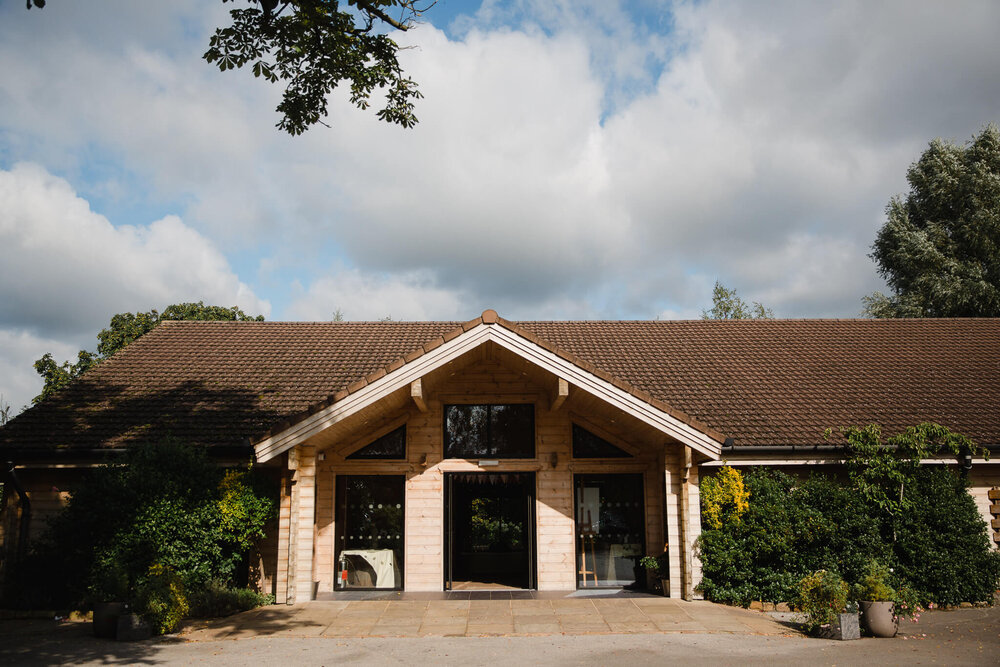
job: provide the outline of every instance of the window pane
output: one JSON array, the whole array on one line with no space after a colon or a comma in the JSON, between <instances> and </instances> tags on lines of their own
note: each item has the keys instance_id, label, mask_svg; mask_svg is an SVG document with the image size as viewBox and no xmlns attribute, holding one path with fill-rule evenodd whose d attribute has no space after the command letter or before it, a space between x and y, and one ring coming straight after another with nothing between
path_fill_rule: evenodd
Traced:
<instances>
[{"instance_id":1,"label":"window pane","mask_svg":"<svg viewBox=\"0 0 1000 667\"><path fill-rule=\"evenodd\" d=\"M383 436L366 446L347 456L346 459L405 459L405 446L406 434L405 425Z\"/></svg>"},{"instance_id":2,"label":"window pane","mask_svg":"<svg viewBox=\"0 0 1000 667\"><path fill-rule=\"evenodd\" d=\"M576 475L576 528L578 585L582 587L635 585L641 572L637 562L645 551L644 540L645 533L643 491L643 476L639 474L609 474L605 475Z\"/></svg>"},{"instance_id":3,"label":"window pane","mask_svg":"<svg viewBox=\"0 0 1000 667\"><path fill-rule=\"evenodd\" d=\"M572 430L573 442L573 458L613 458L630 457L631 455L604 439L597 436L574 423Z\"/></svg>"},{"instance_id":4,"label":"window pane","mask_svg":"<svg viewBox=\"0 0 1000 667\"><path fill-rule=\"evenodd\" d=\"M445 405L445 458L533 458L535 446L534 439L534 407L531 403L510 405Z\"/></svg>"},{"instance_id":5,"label":"window pane","mask_svg":"<svg viewBox=\"0 0 1000 667\"><path fill-rule=\"evenodd\" d=\"M490 406L490 443L492 452L491 456L499 458L534 458L534 426L533 422L534 412L532 404L515 404L513 405L496 405Z\"/></svg>"},{"instance_id":6,"label":"window pane","mask_svg":"<svg viewBox=\"0 0 1000 667\"><path fill-rule=\"evenodd\" d=\"M368 588L391 589L402 588L404 507L404 476L342 476L336 477L337 493L337 558L336 585L338 589L353 588Z\"/></svg>"},{"instance_id":7,"label":"window pane","mask_svg":"<svg viewBox=\"0 0 1000 667\"><path fill-rule=\"evenodd\" d=\"M490 456L488 437L488 406L482 405L447 405L445 409L445 458L477 458Z\"/></svg>"}]
</instances>

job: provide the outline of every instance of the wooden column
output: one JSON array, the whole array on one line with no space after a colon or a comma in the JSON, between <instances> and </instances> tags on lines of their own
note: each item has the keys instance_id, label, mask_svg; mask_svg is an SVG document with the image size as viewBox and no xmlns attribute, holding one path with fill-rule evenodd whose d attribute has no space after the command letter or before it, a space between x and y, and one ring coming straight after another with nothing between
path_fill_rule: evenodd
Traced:
<instances>
[{"instance_id":1,"label":"wooden column","mask_svg":"<svg viewBox=\"0 0 1000 667\"><path fill-rule=\"evenodd\" d=\"M278 519L277 560L275 575L275 593L276 603L281 604L286 603L288 592L289 552L290 521L291 515L291 498L290 494L291 486L290 471L286 469L281 475Z\"/></svg>"},{"instance_id":2,"label":"wooden column","mask_svg":"<svg viewBox=\"0 0 1000 667\"><path fill-rule=\"evenodd\" d=\"M300 445L289 451L289 469L292 473L292 490L291 488L287 577L288 581L287 604L294 604L312 599L313 585L313 564L316 464L316 456L315 447L310 445Z\"/></svg>"},{"instance_id":3,"label":"wooden column","mask_svg":"<svg viewBox=\"0 0 1000 667\"><path fill-rule=\"evenodd\" d=\"M682 578L681 597L685 600L691 600L693 595L692 574L692 541L690 519L691 506L690 489L691 482L692 452L690 447L685 445L681 473L680 505L681 573Z\"/></svg>"}]
</instances>

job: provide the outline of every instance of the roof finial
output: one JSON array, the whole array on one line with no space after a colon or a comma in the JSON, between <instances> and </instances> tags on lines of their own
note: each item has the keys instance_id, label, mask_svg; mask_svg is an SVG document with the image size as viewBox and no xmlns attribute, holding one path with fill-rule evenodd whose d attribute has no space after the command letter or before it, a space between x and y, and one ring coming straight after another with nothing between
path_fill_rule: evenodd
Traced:
<instances>
[{"instance_id":1,"label":"roof finial","mask_svg":"<svg viewBox=\"0 0 1000 667\"><path fill-rule=\"evenodd\" d=\"M484 310L481 316L484 324L492 324L497 322L499 318L498 313L492 309Z\"/></svg>"}]
</instances>

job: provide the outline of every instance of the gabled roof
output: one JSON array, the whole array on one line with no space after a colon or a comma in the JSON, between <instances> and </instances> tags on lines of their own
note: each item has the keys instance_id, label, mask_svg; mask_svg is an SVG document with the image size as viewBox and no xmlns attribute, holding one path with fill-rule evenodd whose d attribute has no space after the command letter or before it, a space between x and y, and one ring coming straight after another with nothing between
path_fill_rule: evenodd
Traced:
<instances>
[{"instance_id":1,"label":"gabled roof","mask_svg":"<svg viewBox=\"0 0 1000 667\"><path fill-rule=\"evenodd\" d=\"M984 444L1000 444L1000 319L907 320L614 321L513 323L497 318L495 324L533 348L554 357L710 437L733 436L737 445L821 445L824 428L878 421L890 432L926 420L937 421ZM25 412L0 430L0 447L10 450L100 449L167 434L212 446L242 446L288 429L484 323L482 318L466 322L279 323L275 322L165 322L54 398Z\"/></svg>"}]
</instances>

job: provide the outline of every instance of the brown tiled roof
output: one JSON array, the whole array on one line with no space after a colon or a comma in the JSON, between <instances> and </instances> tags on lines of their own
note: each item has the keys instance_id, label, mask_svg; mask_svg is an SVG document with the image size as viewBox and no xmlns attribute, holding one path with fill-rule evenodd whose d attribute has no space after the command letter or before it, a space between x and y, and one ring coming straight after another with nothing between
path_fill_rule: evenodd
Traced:
<instances>
[{"instance_id":1,"label":"brown tiled roof","mask_svg":"<svg viewBox=\"0 0 1000 667\"><path fill-rule=\"evenodd\" d=\"M921 421L935 420L984 444L1000 444L1000 320L846 320L510 322L497 318L497 322L689 422L735 438L737 445L821 445L824 428L878 422L891 432ZM281 428L367 384L483 322L481 317L469 322L286 323L270 322L166 322L50 400L27 411L0 430L0 447L23 449L104 448L166 434L213 446L240 445ZM487 310L487 323L496 316Z\"/></svg>"}]
</instances>

